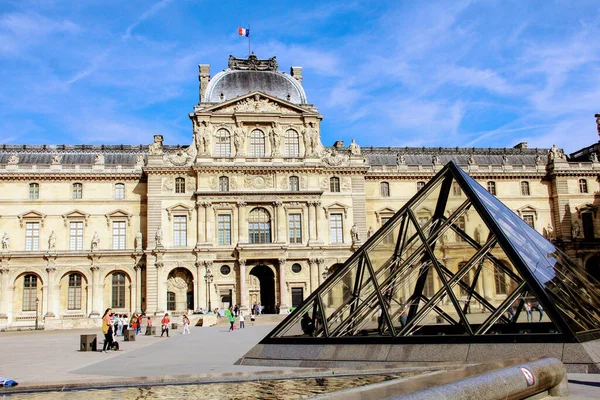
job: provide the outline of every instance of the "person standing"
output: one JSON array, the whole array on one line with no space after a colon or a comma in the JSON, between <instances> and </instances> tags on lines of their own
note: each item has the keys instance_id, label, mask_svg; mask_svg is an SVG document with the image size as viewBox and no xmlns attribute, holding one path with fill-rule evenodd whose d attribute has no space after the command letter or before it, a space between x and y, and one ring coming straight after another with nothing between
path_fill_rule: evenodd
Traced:
<instances>
[{"instance_id":1,"label":"person standing","mask_svg":"<svg viewBox=\"0 0 600 400\"><path fill-rule=\"evenodd\" d=\"M254 307L252 311L251 310L250 320L252 325L254 325L255 320L255 316Z\"/></svg>"},{"instance_id":2,"label":"person standing","mask_svg":"<svg viewBox=\"0 0 600 400\"><path fill-rule=\"evenodd\" d=\"M137 330L136 335L140 333L141 332L143 319L141 313L137 318Z\"/></svg>"},{"instance_id":3,"label":"person standing","mask_svg":"<svg viewBox=\"0 0 600 400\"><path fill-rule=\"evenodd\" d=\"M166 312L162 320L161 321L162 330L161 332L161 336L162 338L165 332L166 332L168 338L169 336L169 328L170 320L168 312L167 314Z\"/></svg>"},{"instance_id":4,"label":"person standing","mask_svg":"<svg viewBox=\"0 0 600 400\"><path fill-rule=\"evenodd\" d=\"M525 305L525 309L527 317L527 322L533 322L533 318L531 304L528 302L526 302Z\"/></svg>"},{"instance_id":5,"label":"person standing","mask_svg":"<svg viewBox=\"0 0 600 400\"><path fill-rule=\"evenodd\" d=\"M235 321L235 316L231 310L227 310L230 311L228 315L229 320L230 324L230 328L229 331L232 331L236 328L234 327Z\"/></svg>"},{"instance_id":6,"label":"person standing","mask_svg":"<svg viewBox=\"0 0 600 400\"><path fill-rule=\"evenodd\" d=\"M239 322L239 327L240 329L244 329L245 328L244 321L245 321L243 313L240 309L238 312Z\"/></svg>"},{"instance_id":7,"label":"person standing","mask_svg":"<svg viewBox=\"0 0 600 400\"><path fill-rule=\"evenodd\" d=\"M123 327L123 331L127 331L129 326L128 325L128 318L127 314L122 314L121 317L121 319Z\"/></svg>"},{"instance_id":8,"label":"person standing","mask_svg":"<svg viewBox=\"0 0 600 400\"><path fill-rule=\"evenodd\" d=\"M183 335L188 334L190 334L189 326L190 322L189 318L187 314L188 313L184 313L183 318Z\"/></svg>"},{"instance_id":9,"label":"person standing","mask_svg":"<svg viewBox=\"0 0 600 400\"><path fill-rule=\"evenodd\" d=\"M539 313L539 322L542 322L544 313L542 305L538 303L537 308L537 309Z\"/></svg>"},{"instance_id":10,"label":"person standing","mask_svg":"<svg viewBox=\"0 0 600 400\"><path fill-rule=\"evenodd\" d=\"M117 324L118 328L116 336L122 336L123 326L123 322L119 315L117 315Z\"/></svg>"},{"instance_id":11,"label":"person standing","mask_svg":"<svg viewBox=\"0 0 600 400\"><path fill-rule=\"evenodd\" d=\"M107 308L102 318L102 331L105 337L103 348L102 352L107 352L107 350L111 348L113 341L113 335L112 314L111 316L112 308Z\"/></svg>"},{"instance_id":12,"label":"person standing","mask_svg":"<svg viewBox=\"0 0 600 400\"><path fill-rule=\"evenodd\" d=\"M134 313L132 316L129 324L131 328L135 333L137 336L138 331L137 326L138 328L138 321L137 314Z\"/></svg>"},{"instance_id":13,"label":"person standing","mask_svg":"<svg viewBox=\"0 0 600 400\"><path fill-rule=\"evenodd\" d=\"M151 335L152 333L152 320L150 316L148 316L147 319L147 324L146 335Z\"/></svg>"}]
</instances>

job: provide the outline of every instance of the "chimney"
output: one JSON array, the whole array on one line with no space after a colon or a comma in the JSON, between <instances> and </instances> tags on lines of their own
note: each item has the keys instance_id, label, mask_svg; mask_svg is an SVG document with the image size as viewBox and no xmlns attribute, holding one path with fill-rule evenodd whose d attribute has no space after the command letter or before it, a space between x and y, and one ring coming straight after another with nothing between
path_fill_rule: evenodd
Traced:
<instances>
[{"instance_id":1,"label":"chimney","mask_svg":"<svg viewBox=\"0 0 600 400\"><path fill-rule=\"evenodd\" d=\"M302 75L302 67L296 67L292 66L290 70L290 72L291 76L297 80L298 82L302 83L303 78Z\"/></svg>"},{"instance_id":2,"label":"chimney","mask_svg":"<svg viewBox=\"0 0 600 400\"><path fill-rule=\"evenodd\" d=\"M520 143L514 146L513 148L518 149L526 149L528 147L527 142L520 142Z\"/></svg>"},{"instance_id":3,"label":"chimney","mask_svg":"<svg viewBox=\"0 0 600 400\"><path fill-rule=\"evenodd\" d=\"M206 89L210 79L210 64L199 64L199 92L200 96L199 97L199 103L204 102Z\"/></svg>"}]
</instances>

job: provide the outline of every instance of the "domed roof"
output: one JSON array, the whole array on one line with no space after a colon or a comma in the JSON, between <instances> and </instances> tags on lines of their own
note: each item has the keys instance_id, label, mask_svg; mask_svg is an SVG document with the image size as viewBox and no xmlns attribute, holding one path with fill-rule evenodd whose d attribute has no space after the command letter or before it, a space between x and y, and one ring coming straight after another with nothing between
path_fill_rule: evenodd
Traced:
<instances>
[{"instance_id":1,"label":"domed roof","mask_svg":"<svg viewBox=\"0 0 600 400\"><path fill-rule=\"evenodd\" d=\"M207 87L204 101L210 103L219 103L255 91L260 91L290 102L296 104L307 104L306 94L300 83L293 77L277 70L277 64L274 57L268 60L258 60L256 56L252 54L248 59L237 59L230 56L229 63L229 68L216 74L210 81Z\"/></svg>"}]
</instances>

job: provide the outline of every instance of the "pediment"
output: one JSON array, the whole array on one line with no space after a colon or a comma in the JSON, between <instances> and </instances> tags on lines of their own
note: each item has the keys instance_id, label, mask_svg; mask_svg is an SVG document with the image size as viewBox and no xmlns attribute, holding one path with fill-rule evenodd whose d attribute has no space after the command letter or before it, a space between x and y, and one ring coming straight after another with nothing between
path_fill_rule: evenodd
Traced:
<instances>
[{"instance_id":1,"label":"pediment","mask_svg":"<svg viewBox=\"0 0 600 400\"><path fill-rule=\"evenodd\" d=\"M381 221L381 217L387 215L387 216L394 215L396 212L397 211L390 207L385 207L375 211L377 222L379 222Z\"/></svg>"},{"instance_id":2,"label":"pediment","mask_svg":"<svg viewBox=\"0 0 600 400\"><path fill-rule=\"evenodd\" d=\"M90 214L84 212L76 209L72 211L64 214L62 216L64 222L64 226L66 227L68 222L68 219L84 219L86 227L88 224L88 220L90 216Z\"/></svg>"},{"instance_id":3,"label":"pediment","mask_svg":"<svg viewBox=\"0 0 600 400\"><path fill-rule=\"evenodd\" d=\"M168 219L170 220L172 219L172 215L178 213L187 213L189 218L191 218L193 207L189 206L186 205L182 203L179 203L167 208L166 209L168 215Z\"/></svg>"},{"instance_id":4,"label":"pediment","mask_svg":"<svg viewBox=\"0 0 600 400\"><path fill-rule=\"evenodd\" d=\"M227 101L202 109L201 112L221 113L225 114L248 113L305 114L312 114L317 115L318 113L314 111L310 111L297 105L260 91L254 91Z\"/></svg>"},{"instance_id":5,"label":"pediment","mask_svg":"<svg viewBox=\"0 0 600 400\"><path fill-rule=\"evenodd\" d=\"M17 215L18 218L20 223L20 227L23 227L24 221L25 220L40 220L42 228L44 225L44 221L47 215L34 210L30 210L30 211Z\"/></svg>"},{"instance_id":6,"label":"pediment","mask_svg":"<svg viewBox=\"0 0 600 400\"><path fill-rule=\"evenodd\" d=\"M106 214L105 215L107 222L107 226L111 226L110 225L111 220L118 219L122 219L126 218L128 223L128 226L130 226L132 214L127 212L127 211L120 209L118 209Z\"/></svg>"},{"instance_id":7,"label":"pediment","mask_svg":"<svg viewBox=\"0 0 600 400\"><path fill-rule=\"evenodd\" d=\"M345 220L347 217L349 207L346 205L342 203L338 202L334 202L329 205L325 207L323 207L325 212L326 218L329 218L330 213L338 211L343 211Z\"/></svg>"},{"instance_id":8,"label":"pediment","mask_svg":"<svg viewBox=\"0 0 600 400\"><path fill-rule=\"evenodd\" d=\"M534 214L536 219L537 219L537 215L538 213L536 208L530 205L526 205L522 207L518 209L517 208L517 213L521 218L526 214Z\"/></svg>"},{"instance_id":9,"label":"pediment","mask_svg":"<svg viewBox=\"0 0 600 400\"><path fill-rule=\"evenodd\" d=\"M591 212L595 215L598 208L598 207L590 203L586 203L576 207L576 209L579 216L583 213L590 212Z\"/></svg>"}]
</instances>

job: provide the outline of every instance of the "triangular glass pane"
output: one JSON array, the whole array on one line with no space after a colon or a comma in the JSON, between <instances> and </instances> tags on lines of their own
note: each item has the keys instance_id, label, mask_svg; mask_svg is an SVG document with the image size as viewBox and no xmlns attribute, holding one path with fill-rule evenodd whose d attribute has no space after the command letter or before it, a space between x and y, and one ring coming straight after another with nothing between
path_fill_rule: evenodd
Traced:
<instances>
[{"instance_id":1,"label":"triangular glass pane","mask_svg":"<svg viewBox=\"0 0 600 400\"><path fill-rule=\"evenodd\" d=\"M340 323L351 315L352 310L355 305L355 298L353 294L360 259L356 259L352 265L342 267L335 278L331 281L320 291L319 296L323 305L324 314L329 331L334 332Z\"/></svg>"},{"instance_id":2,"label":"triangular glass pane","mask_svg":"<svg viewBox=\"0 0 600 400\"><path fill-rule=\"evenodd\" d=\"M420 191L418 194L419 198L410 208L418 222L419 225L425 232L429 232L433 222L432 218L433 218L440 196L441 190L443 183L443 178L436 183L436 184L425 191ZM428 233L424 234L428 238Z\"/></svg>"},{"instance_id":3,"label":"triangular glass pane","mask_svg":"<svg viewBox=\"0 0 600 400\"><path fill-rule=\"evenodd\" d=\"M597 329L600 325L600 314L597 306L600 302L600 291L591 284L589 278L583 269L574 263L560 250L542 236L476 182L463 171L457 168L462 177L474 192L478 200L519 256L523 264L531 273L537 282L532 283L534 292L537 288L545 291L546 295L552 299L552 304L544 305L547 310L556 307L574 332L583 332Z\"/></svg>"},{"instance_id":4,"label":"triangular glass pane","mask_svg":"<svg viewBox=\"0 0 600 400\"><path fill-rule=\"evenodd\" d=\"M318 307L317 300L315 297L312 302L306 303L301 307L296 309L294 314L294 318L287 323L281 331L276 333L276 336L283 337L313 337L316 333L316 326L321 319L318 313Z\"/></svg>"}]
</instances>

